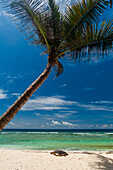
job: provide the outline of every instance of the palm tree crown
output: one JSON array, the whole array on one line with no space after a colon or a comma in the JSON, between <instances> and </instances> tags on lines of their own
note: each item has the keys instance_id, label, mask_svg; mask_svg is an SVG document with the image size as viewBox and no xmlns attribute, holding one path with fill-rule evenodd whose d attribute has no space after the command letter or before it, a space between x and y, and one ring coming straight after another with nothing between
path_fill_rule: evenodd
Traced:
<instances>
[{"instance_id":1,"label":"palm tree crown","mask_svg":"<svg viewBox=\"0 0 113 170\"><path fill-rule=\"evenodd\" d=\"M53 66L56 71L56 77L63 73L63 67L59 60L60 59L66 57L67 55L69 59L73 60L74 58L75 62L82 61L89 62L92 58L95 59L95 54L97 59L101 56L103 56L110 51L108 49L112 49L113 33L113 20L106 21L102 21L101 26L98 21L100 17L106 9L108 5L112 6L112 0L82 0L79 2L74 2L67 8L63 14L60 11L59 6L55 2L55 0L45 0L47 1L39 0L0 0L0 3L10 15L10 17L20 30L20 31L24 33L26 40L29 40L31 44L43 46L44 50L43 54L48 54L48 64L45 70L31 85L13 105L4 113L0 119L0 130L2 130L8 123L17 113L21 108L27 101L31 96L41 85L47 78Z\"/></svg>"},{"instance_id":2,"label":"palm tree crown","mask_svg":"<svg viewBox=\"0 0 113 170\"><path fill-rule=\"evenodd\" d=\"M61 14L58 6L55 2L55 0L49 0L44 2L43 0L17 0L16 2L13 0L0 0L5 5L6 3L5 9L7 9L7 12L12 13L11 18L16 24L19 29L25 34L25 38L33 44L38 45L38 44L42 45L45 49L44 53L49 55L48 59L53 62L53 67L54 65L57 71L57 76L63 72L63 67L58 59L68 55L72 59L76 61L80 60L81 61L89 61L91 56L90 53L93 49L99 55L104 55L108 50L108 49L112 47L113 31L113 21L111 20L108 22L103 21L101 25L97 24L101 15L102 15L105 10L107 6L112 4L111 0L83 0L80 2L75 3L73 2L71 6L67 8L65 13Z\"/></svg>"}]
</instances>

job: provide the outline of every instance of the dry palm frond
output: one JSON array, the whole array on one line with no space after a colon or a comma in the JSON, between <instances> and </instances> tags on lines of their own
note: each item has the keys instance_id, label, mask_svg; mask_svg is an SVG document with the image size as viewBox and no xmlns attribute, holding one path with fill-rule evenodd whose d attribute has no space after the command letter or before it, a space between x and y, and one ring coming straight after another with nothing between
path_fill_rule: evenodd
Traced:
<instances>
[{"instance_id":1,"label":"dry palm frond","mask_svg":"<svg viewBox=\"0 0 113 170\"><path fill-rule=\"evenodd\" d=\"M57 77L63 73L63 67L61 63L60 63L57 59L54 64L54 68L56 73L56 76L54 77Z\"/></svg>"}]
</instances>

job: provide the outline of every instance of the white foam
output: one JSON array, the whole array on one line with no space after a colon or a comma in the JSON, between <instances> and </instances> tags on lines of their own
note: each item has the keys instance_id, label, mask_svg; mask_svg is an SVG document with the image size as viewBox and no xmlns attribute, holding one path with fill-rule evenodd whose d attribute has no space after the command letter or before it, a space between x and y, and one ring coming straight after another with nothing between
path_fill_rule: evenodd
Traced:
<instances>
[{"instance_id":1,"label":"white foam","mask_svg":"<svg viewBox=\"0 0 113 170\"><path fill-rule=\"evenodd\" d=\"M104 134L113 135L113 133L106 133Z\"/></svg>"}]
</instances>

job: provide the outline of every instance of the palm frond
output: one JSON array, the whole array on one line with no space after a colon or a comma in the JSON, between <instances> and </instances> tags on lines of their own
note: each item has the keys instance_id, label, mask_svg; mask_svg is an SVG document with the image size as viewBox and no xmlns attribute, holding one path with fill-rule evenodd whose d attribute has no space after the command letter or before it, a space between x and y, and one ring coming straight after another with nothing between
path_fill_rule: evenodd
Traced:
<instances>
[{"instance_id":1,"label":"palm frond","mask_svg":"<svg viewBox=\"0 0 113 170\"><path fill-rule=\"evenodd\" d=\"M69 29L70 26L70 31L70 32L75 29L76 30L80 29L79 30L79 32L82 28L83 27L84 29L84 25L87 24L91 24L93 22L97 22L99 18L106 8L108 6L109 2L108 0L82 0L82 2L77 2L79 3L74 4L70 7L68 7L68 9L66 13L66 17L65 21L66 27L67 28ZM68 34L68 29L67 32Z\"/></svg>"},{"instance_id":2,"label":"palm frond","mask_svg":"<svg viewBox=\"0 0 113 170\"><path fill-rule=\"evenodd\" d=\"M0 0L0 3L2 3L2 5L9 14L11 14L10 17L20 30L22 32L24 32L27 40L31 41L31 45L32 44L38 45L40 43L46 47L46 45L49 49L49 43L48 45L47 37L44 24L45 14L46 16L46 10L45 5L43 2L43 0L15 0L17 1L11 0Z\"/></svg>"},{"instance_id":3,"label":"palm frond","mask_svg":"<svg viewBox=\"0 0 113 170\"><path fill-rule=\"evenodd\" d=\"M88 62L94 59L94 60L109 53L109 50L112 50L113 44L112 45L113 39L113 20L109 20L109 22L107 22L103 21L100 27L98 24L95 24L87 25L82 34L78 36L75 40L75 41L71 39L71 40L68 39L66 43L65 41L64 47L66 50L60 54L58 55L61 55L66 52L68 56L70 59L74 59L77 63L77 61L81 61ZM68 49L65 47L69 47Z\"/></svg>"},{"instance_id":4,"label":"palm frond","mask_svg":"<svg viewBox=\"0 0 113 170\"><path fill-rule=\"evenodd\" d=\"M58 24L58 21L60 21L60 16L59 7L56 5L54 0L48 0L49 2L49 10L50 8L49 13L49 21L53 32L53 36L56 36L56 32L58 32L58 26L60 26L56 24Z\"/></svg>"},{"instance_id":5,"label":"palm frond","mask_svg":"<svg viewBox=\"0 0 113 170\"><path fill-rule=\"evenodd\" d=\"M62 15L60 13L59 7L55 2L55 0L48 0L48 17L47 21L48 31L48 35L50 34L51 36L49 38L49 42L51 46L53 52L53 50L56 50L60 43L62 35L62 30L63 32L62 25L63 27Z\"/></svg>"},{"instance_id":6,"label":"palm frond","mask_svg":"<svg viewBox=\"0 0 113 170\"><path fill-rule=\"evenodd\" d=\"M54 77L56 77L60 76L63 72L63 67L61 63L56 59L54 63L54 67L56 74L56 76Z\"/></svg>"},{"instance_id":7,"label":"palm frond","mask_svg":"<svg viewBox=\"0 0 113 170\"><path fill-rule=\"evenodd\" d=\"M82 0L82 2L77 2L72 4L71 7L68 7L65 17L64 26L65 31L65 35L63 40L60 44L60 45L58 49L61 47L63 43L66 39L67 38L71 36L73 38L75 38L75 35L79 33L80 35L86 24L92 24L93 22L97 22L99 18L102 14L110 2L108 1L110 0Z\"/></svg>"}]
</instances>

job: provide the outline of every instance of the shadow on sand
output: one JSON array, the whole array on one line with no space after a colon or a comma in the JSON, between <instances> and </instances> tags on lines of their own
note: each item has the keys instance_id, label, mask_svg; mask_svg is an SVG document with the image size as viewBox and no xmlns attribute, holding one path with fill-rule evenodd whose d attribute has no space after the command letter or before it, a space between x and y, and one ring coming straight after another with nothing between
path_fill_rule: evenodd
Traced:
<instances>
[{"instance_id":1,"label":"shadow on sand","mask_svg":"<svg viewBox=\"0 0 113 170\"><path fill-rule=\"evenodd\" d=\"M95 162L95 164L93 164L93 169L95 166L95 169L104 170L113 170L113 159L106 157L102 155L97 154L98 162Z\"/></svg>"}]
</instances>

